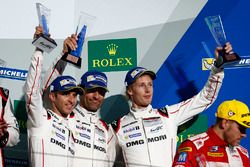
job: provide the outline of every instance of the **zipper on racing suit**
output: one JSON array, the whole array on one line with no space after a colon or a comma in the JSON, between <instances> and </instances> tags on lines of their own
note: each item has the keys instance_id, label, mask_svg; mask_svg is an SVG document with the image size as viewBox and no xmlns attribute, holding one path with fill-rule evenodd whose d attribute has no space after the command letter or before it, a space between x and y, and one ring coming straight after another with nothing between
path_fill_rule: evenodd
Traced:
<instances>
[{"instance_id":1,"label":"zipper on racing suit","mask_svg":"<svg viewBox=\"0 0 250 167\"><path fill-rule=\"evenodd\" d=\"M92 167L94 167L94 147L95 141L94 143L95 139L95 133L96 129L95 125L92 121L92 117L90 115L90 124L93 130L93 134L92 138L93 136L92 141L92 149L91 147L92 153L92 158L91 156L92 163Z\"/></svg>"},{"instance_id":2,"label":"zipper on racing suit","mask_svg":"<svg viewBox=\"0 0 250 167\"><path fill-rule=\"evenodd\" d=\"M145 135L145 138L146 142L145 140L147 147L147 151L150 164L150 167L152 165L151 162L151 158L149 150L148 139L146 133L145 127L143 122L143 118L140 118L142 123L143 131Z\"/></svg>"}]
</instances>

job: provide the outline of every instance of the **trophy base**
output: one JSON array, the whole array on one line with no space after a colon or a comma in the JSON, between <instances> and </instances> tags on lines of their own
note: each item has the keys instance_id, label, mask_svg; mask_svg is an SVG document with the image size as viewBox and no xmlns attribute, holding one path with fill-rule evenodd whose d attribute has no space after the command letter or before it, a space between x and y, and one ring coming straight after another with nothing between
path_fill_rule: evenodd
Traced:
<instances>
[{"instance_id":1,"label":"trophy base","mask_svg":"<svg viewBox=\"0 0 250 167\"><path fill-rule=\"evenodd\" d=\"M222 54L222 57L223 61L221 65L218 67L224 68L228 67L233 66L236 64L238 64L238 63L241 59L239 55L237 53L233 53L231 54Z\"/></svg>"},{"instance_id":2,"label":"trophy base","mask_svg":"<svg viewBox=\"0 0 250 167\"><path fill-rule=\"evenodd\" d=\"M81 64L82 60L80 57L77 57L73 55L69 54L64 54L61 59L62 60L70 63L74 65L79 68L81 68Z\"/></svg>"},{"instance_id":3,"label":"trophy base","mask_svg":"<svg viewBox=\"0 0 250 167\"><path fill-rule=\"evenodd\" d=\"M47 53L49 53L55 48L56 48L57 45L55 41L47 36L43 34L42 34L31 43L34 45L38 48L42 50Z\"/></svg>"}]
</instances>

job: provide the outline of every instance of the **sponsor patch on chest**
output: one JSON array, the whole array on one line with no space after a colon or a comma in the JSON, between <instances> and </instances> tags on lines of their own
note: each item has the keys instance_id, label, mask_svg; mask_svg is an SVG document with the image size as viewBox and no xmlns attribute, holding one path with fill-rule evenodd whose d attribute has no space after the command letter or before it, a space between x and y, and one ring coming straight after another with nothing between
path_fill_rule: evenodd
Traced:
<instances>
[{"instance_id":1,"label":"sponsor patch on chest","mask_svg":"<svg viewBox=\"0 0 250 167\"><path fill-rule=\"evenodd\" d=\"M100 136L104 138L105 138L105 134L104 130L100 128L97 126L95 126L95 133Z\"/></svg>"},{"instance_id":2,"label":"sponsor patch on chest","mask_svg":"<svg viewBox=\"0 0 250 167\"><path fill-rule=\"evenodd\" d=\"M140 127L139 126L135 126L133 127L129 127L123 130L123 132L124 134L135 131L140 129Z\"/></svg>"},{"instance_id":3,"label":"sponsor patch on chest","mask_svg":"<svg viewBox=\"0 0 250 167\"><path fill-rule=\"evenodd\" d=\"M146 127L151 127L157 125L161 125L162 123L162 121L160 117L152 117L154 118L147 119L143 119L143 125Z\"/></svg>"},{"instance_id":4,"label":"sponsor patch on chest","mask_svg":"<svg viewBox=\"0 0 250 167\"><path fill-rule=\"evenodd\" d=\"M223 157L224 155L224 153L222 152L207 152L207 156L214 157Z\"/></svg>"},{"instance_id":5,"label":"sponsor patch on chest","mask_svg":"<svg viewBox=\"0 0 250 167\"><path fill-rule=\"evenodd\" d=\"M88 133L91 133L91 129L83 126L76 125L76 129L81 130L79 131L84 131Z\"/></svg>"}]
</instances>

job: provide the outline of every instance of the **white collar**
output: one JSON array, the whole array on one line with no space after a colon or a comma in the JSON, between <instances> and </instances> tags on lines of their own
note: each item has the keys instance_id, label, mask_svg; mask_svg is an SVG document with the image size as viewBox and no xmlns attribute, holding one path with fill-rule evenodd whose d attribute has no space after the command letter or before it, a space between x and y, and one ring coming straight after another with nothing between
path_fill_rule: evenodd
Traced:
<instances>
[{"instance_id":1,"label":"white collar","mask_svg":"<svg viewBox=\"0 0 250 167\"><path fill-rule=\"evenodd\" d=\"M89 111L84 108L79 104L76 106L76 110L78 113L79 114L83 117L87 118L90 122L94 123L97 122L98 119L99 121L100 117L99 110L95 112Z\"/></svg>"},{"instance_id":2,"label":"white collar","mask_svg":"<svg viewBox=\"0 0 250 167\"><path fill-rule=\"evenodd\" d=\"M61 116L49 109L47 110L52 117L53 115L53 118L57 120L57 122L62 124L67 127L71 124L71 121L68 120L72 120L68 118L70 118L70 113L66 118Z\"/></svg>"},{"instance_id":3,"label":"white collar","mask_svg":"<svg viewBox=\"0 0 250 167\"><path fill-rule=\"evenodd\" d=\"M149 104L147 107L142 109L136 108L131 107L130 112L136 119L139 118L146 118L155 117L156 115L155 116L155 111L153 110L152 105Z\"/></svg>"}]
</instances>

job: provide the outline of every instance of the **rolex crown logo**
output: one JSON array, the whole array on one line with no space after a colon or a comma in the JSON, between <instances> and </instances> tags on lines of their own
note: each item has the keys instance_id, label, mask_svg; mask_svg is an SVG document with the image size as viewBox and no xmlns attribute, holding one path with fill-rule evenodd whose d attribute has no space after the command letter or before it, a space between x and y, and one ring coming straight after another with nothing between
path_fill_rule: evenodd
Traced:
<instances>
[{"instance_id":1,"label":"rolex crown logo","mask_svg":"<svg viewBox=\"0 0 250 167\"><path fill-rule=\"evenodd\" d=\"M118 46L114 44L109 44L107 47L108 52L110 56L112 56L116 54Z\"/></svg>"}]
</instances>

